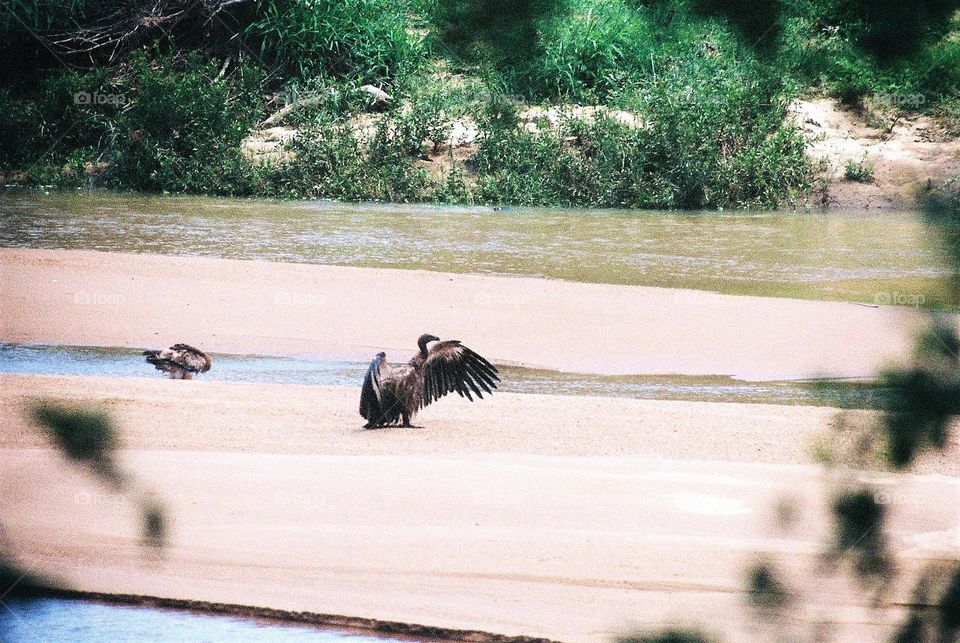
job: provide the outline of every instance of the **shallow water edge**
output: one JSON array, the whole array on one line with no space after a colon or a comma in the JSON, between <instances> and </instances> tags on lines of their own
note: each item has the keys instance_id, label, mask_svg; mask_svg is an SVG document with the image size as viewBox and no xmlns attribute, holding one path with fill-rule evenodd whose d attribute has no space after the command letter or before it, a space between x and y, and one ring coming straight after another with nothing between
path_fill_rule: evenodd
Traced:
<instances>
[{"instance_id":1,"label":"shallow water edge","mask_svg":"<svg viewBox=\"0 0 960 643\"><path fill-rule=\"evenodd\" d=\"M113 594L66 589L49 589L36 600L53 599L90 601L108 605L174 610L199 614L237 617L249 620L266 621L274 623L305 625L345 635L344 640L350 641L350 635L375 635L379 641L469 641L477 643L556 643L549 639L517 635L506 635L474 630L465 630L368 618L222 603L163 597L123 594Z\"/></svg>"},{"instance_id":2,"label":"shallow water edge","mask_svg":"<svg viewBox=\"0 0 960 643\"><path fill-rule=\"evenodd\" d=\"M726 375L698 376L674 375L600 375L544 370L497 364L501 380L498 391L507 393L614 397L639 399L819 406L835 406L845 408L877 408L879 391L872 381L794 380L754 381L736 379ZM145 363L138 349L77 346L0 343L0 374L163 378L163 376ZM368 366L367 362L341 361L302 357L214 354L214 369L198 378L212 381L359 387Z\"/></svg>"}]
</instances>

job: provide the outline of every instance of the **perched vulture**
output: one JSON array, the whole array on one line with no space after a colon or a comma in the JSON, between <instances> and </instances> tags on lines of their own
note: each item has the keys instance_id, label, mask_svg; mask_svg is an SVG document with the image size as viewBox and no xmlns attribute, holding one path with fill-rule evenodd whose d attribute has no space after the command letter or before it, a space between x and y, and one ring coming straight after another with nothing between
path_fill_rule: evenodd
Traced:
<instances>
[{"instance_id":1,"label":"perched vulture","mask_svg":"<svg viewBox=\"0 0 960 643\"><path fill-rule=\"evenodd\" d=\"M456 340L439 341L438 337L425 333L418 340L419 352L406 365L390 366L386 361L385 353L381 352L373 359L364 378L360 403L360 415L368 421L364 428L372 429L395 424L402 420L402 427L411 427L410 420L419 409L454 391L473 402L472 393L482 399L482 392L492 393L499 380L497 369L484 358ZM438 342L428 350L427 344L431 342Z\"/></svg>"},{"instance_id":2,"label":"perched vulture","mask_svg":"<svg viewBox=\"0 0 960 643\"><path fill-rule=\"evenodd\" d=\"M196 348L186 344L178 343L165 350L148 350L143 352L147 362L154 365L156 369L168 373L171 379L192 379L193 373L204 373L210 370L212 360L208 355Z\"/></svg>"}]
</instances>

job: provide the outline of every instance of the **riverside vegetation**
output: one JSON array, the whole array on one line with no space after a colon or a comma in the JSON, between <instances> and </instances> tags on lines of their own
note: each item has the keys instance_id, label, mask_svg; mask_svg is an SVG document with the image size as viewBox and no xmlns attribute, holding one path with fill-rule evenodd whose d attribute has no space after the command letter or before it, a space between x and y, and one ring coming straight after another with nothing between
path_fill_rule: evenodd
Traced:
<instances>
[{"instance_id":1,"label":"riverside vegetation","mask_svg":"<svg viewBox=\"0 0 960 643\"><path fill-rule=\"evenodd\" d=\"M15 0L0 17L0 45L9 64L0 73L0 167L6 183L65 188L94 184L122 190L300 198L533 205L667 208L773 207L808 202L816 179L798 124L790 116L790 102L804 95L827 95L863 112L923 112L939 117L956 135L960 130L960 17L952 0L926 0L905 10L897 1L815 0L740 3L727 0L458 0L234 0L107 3L97 0ZM257 159L244 151L245 138L270 127L283 135L275 153Z\"/></svg>"}]
</instances>

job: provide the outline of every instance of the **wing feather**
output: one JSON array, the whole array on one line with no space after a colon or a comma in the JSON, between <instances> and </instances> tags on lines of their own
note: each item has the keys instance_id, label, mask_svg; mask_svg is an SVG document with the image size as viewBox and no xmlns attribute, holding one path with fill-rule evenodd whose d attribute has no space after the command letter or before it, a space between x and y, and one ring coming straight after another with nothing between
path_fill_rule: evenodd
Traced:
<instances>
[{"instance_id":1,"label":"wing feather","mask_svg":"<svg viewBox=\"0 0 960 643\"><path fill-rule=\"evenodd\" d=\"M383 414L382 401L383 395L380 376L381 367L385 360L385 354L380 352L372 361L364 378L361 395L360 406L360 414L365 419L372 420L380 418Z\"/></svg>"},{"instance_id":2,"label":"wing feather","mask_svg":"<svg viewBox=\"0 0 960 643\"><path fill-rule=\"evenodd\" d=\"M450 340L436 343L430 350L424 363L423 405L425 406L453 391L473 402L474 394L478 399L483 399L483 393L491 394L497 387L499 380L497 369L484 358L456 340Z\"/></svg>"}]
</instances>

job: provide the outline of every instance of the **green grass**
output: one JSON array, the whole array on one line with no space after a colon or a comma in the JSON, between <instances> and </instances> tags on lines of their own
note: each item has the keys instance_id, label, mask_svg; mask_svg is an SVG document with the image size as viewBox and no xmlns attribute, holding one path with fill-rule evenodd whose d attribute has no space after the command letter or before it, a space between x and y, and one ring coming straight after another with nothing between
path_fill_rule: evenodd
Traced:
<instances>
[{"instance_id":1,"label":"green grass","mask_svg":"<svg viewBox=\"0 0 960 643\"><path fill-rule=\"evenodd\" d=\"M257 19L246 30L245 34L248 39L259 44L260 59L270 66L305 79L324 76L387 87L402 85L427 59L427 50L409 15L410 7L402 0L257 0Z\"/></svg>"}]
</instances>

